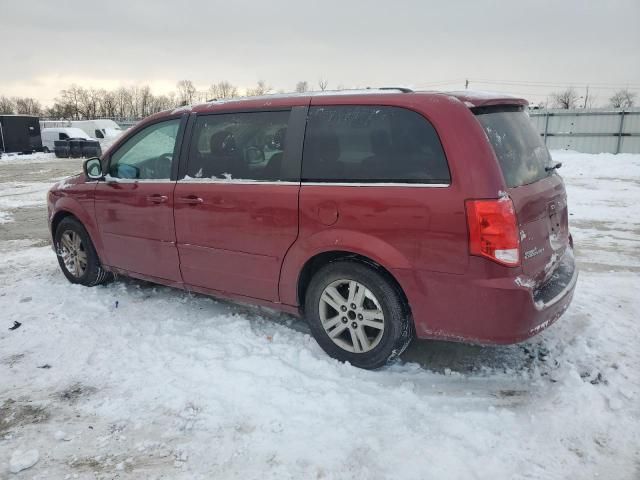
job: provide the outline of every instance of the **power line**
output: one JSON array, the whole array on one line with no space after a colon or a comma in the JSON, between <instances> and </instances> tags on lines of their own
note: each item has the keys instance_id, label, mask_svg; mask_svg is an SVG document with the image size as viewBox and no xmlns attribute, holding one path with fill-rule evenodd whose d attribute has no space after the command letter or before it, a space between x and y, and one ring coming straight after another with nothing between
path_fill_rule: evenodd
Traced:
<instances>
[{"instance_id":1,"label":"power line","mask_svg":"<svg viewBox=\"0 0 640 480\"><path fill-rule=\"evenodd\" d=\"M523 86L529 86L535 88L553 87L558 88L565 88L568 86L579 87L588 85L592 88L605 89L612 89L623 88L638 89L640 88L640 84L625 83L617 84L610 83L608 84L603 83L579 82L560 82L556 83L515 81L501 80L470 79L470 82L483 84L496 85Z\"/></svg>"}]
</instances>

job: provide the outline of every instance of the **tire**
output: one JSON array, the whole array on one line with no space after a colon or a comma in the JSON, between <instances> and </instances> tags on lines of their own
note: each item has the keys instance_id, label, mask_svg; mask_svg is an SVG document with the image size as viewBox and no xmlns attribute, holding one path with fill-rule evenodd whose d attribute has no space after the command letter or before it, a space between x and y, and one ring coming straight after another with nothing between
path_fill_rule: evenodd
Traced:
<instances>
[{"instance_id":1,"label":"tire","mask_svg":"<svg viewBox=\"0 0 640 480\"><path fill-rule=\"evenodd\" d=\"M60 267L66 278L72 283L79 284L91 287L112 280L112 274L104 269L101 264L92 242L84 226L76 219L72 217L65 217L57 227L54 239L55 249Z\"/></svg>"},{"instance_id":2,"label":"tire","mask_svg":"<svg viewBox=\"0 0 640 480\"><path fill-rule=\"evenodd\" d=\"M383 366L401 354L409 344L413 337L413 326L409 308L397 287L383 274L368 265L355 261L337 261L322 267L312 278L305 296L305 314L314 338L326 353L339 361L348 362L357 367L365 369L375 369Z\"/></svg>"}]
</instances>

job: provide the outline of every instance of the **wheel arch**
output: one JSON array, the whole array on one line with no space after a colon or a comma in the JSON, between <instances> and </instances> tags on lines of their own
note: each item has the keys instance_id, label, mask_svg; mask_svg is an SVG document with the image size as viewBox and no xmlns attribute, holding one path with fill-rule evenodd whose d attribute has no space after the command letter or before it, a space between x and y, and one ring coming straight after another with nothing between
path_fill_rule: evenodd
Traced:
<instances>
[{"instance_id":1,"label":"wheel arch","mask_svg":"<svg viewBox=\"0 0 640 480\"><path fill-rule=\"evenodd\" d=\"M104 249L98 229L93 217L77 200L69 197L65 197L58 200L55 205L55 210L50 221L50 230L52 242L55 242L55 233L58 226L64 218L72 217L82 224L87 232L99 258L104 265L107 262L104 254Z\"/></svg>"},{"instance_id":2,"label":"wheel arch","mask_svg":"<svg viewBox=\"0 0 640 480\"><path fill-rule=\"evenodd\" d=\"M72 217L82 223L80 219L69 210L58 210L53 216L51 220L51 236L53 241L55 241L55 233L59 225L63 219L68 217Z\"/></svg>"},{"instance_id":3,"label":"wheel arch","mask_svg":"<svg viewBox=\"0 0 640 480\"><path fill-rule=\"evenodd\" d=\"M307 289L314 275L323 267L331 263L339 261L350 261L366 265L372 268L385 277L397 291L401 299L407 314L411 315L411 307L407 296L402 286L396 277L387 268L371 258L365 255L351 251L345 250L328 250L316 254L307 260L302 267L297 279L296 290L296 297L301 314L304 312L305 297Z\"/></svg>"}]
</instances>

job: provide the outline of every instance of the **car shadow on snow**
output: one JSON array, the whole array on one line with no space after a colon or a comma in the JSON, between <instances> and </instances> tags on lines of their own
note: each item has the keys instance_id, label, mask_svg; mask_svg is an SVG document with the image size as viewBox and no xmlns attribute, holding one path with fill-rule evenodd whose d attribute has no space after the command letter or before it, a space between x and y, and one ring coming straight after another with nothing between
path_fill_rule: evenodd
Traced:
<instances>
[{"instance_id":1,"label":"car shadow on snow","mask_svg":"<svg viewBox=\"0 0 640 480\"><path fill-rule=\"evenodd\" d=\"M531 371L535 369L541 370L543 375L557 367L557 363L552 359L542 337L524 343L513 345L485 346L457 342L415 339L397 362L401 364L411 363L419 365L422 369L436 373L485 374L497 372L514 372ZM312 334L305 320L286 313L263 307L231 301L193 292L187 292L128 277L119 277L115 282L130 292L130 287L143 292L143 299L151 298L154 292L161 292L165 295L172 294L182 297L187 296L196 300L212 301L226 309L229 313L246 316L250 321L256 319L265 319L303 334ZM199 307L207 309L206 304Z\"/></svg>"}]
</instances>

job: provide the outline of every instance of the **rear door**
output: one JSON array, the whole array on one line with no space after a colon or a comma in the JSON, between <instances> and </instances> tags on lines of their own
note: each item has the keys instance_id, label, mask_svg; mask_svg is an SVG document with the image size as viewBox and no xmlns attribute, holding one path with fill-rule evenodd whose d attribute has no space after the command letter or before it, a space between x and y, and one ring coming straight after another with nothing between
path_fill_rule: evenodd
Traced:
<instances>
[{"instance_id":1,"label":"rear door","mask_svg":"<svg viewBox=\"0 0 640 480\"><path fill-rule=\"evenodd\" d=\"M98 183L95 192L95 211L105 250L106 264L137 274L177 283L181 282L173 216L173 195L176 182L177 166L183 128L186 119L175 118L147 126L130 138L111 155L106 181Z\"/></svg>"},{"instance_id":2,"label":"rear door","mask_svg":"<svg viewBox=\"0 0 640 480\"><path fill-rule=\"evenodd\" d=\"M182 276L186 285L273 301L278 301L278 280L283 257L298 236L298 202L301 149L307 107L295 107L287 110L228 113L196 116L194 120L188 159L182 170L175 192L175 217L176 233Z\"/></svg>"},{"instance_id":3,"label":"rear door","mask_svg":"<svg viewBox=\"0 0 640 480\"><path fill-rule=\"evenodd\" d=\"M553 162L547 149L522 107L516 106L500 106L474 109L476 114L485 131L500 164L518 218L521 242L521 260L523 271L538 282L542 282L550 276L561 259L569 243L567 199L563 181L554 168Z\"/></svg>"}]
</instances>

